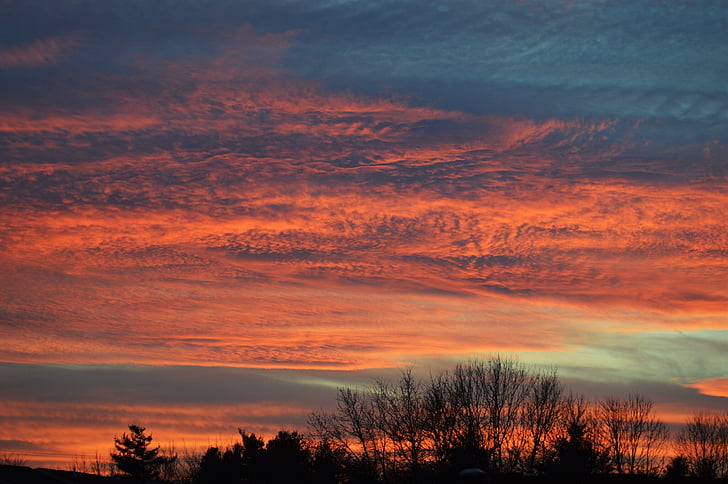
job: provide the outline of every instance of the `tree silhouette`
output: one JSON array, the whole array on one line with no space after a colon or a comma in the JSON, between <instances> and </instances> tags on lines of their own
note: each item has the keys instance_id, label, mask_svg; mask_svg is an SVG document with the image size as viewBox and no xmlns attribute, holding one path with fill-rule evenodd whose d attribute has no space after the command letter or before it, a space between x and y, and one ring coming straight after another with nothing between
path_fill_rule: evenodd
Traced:
<instances>
[{"instance_id":1,"label":"tree silhouette","mask_svg":"<svg viewBox=\"0 0 728 484\"><path fill-rule=\"evenodd\" d=\"M348 388L340 388L337 397L337 411L333 413L315 413L310 415L309 422L314 434L324 441L345 452L349 461L348 469L351 473L350 478L355 480L359 479L363 482L375 482L386 475L388 462L387 455L389 440L379 424L376 405L373 394L369 392L361 392Z\"/></svg>"},{"instance_id":2,"label":"tree silhouette","mask_svg":"<svg viewBox=\"0 0 728 484\"><path fill-rule=\"evenodd\" d=\"M653 401L637 394L632 394L624 398L609 397L600 402L597 409L597 415L602 428L603 440L607 445L617 473L638 474L655 474L661 463L659 456L662 448L667 440L668 434L666 426L655 418L653 412Z\"/></svg>"},{"instance_id":3,"label":"tree silhouette","mask_svg":"<svg viewBox=\"0 0 728 484\"><path fill-rule=\"evenodd\" d=\"M267 442L265 451L266 455L267 470L265 478L265 482L272 484L281 483L305 482L311 471L311 454L306 443L296 431L291 432L282 430L272 439Z\"/></svg>"},{"instance_id":4,"label":"tree silhouette","mask_svg":"<svg viewBox=\"0 0 728 484\"><path fill-rule=\"evenodd\" d=\"M237 442L222 451L217 447L209 447L201 459L195 482L197 484L237 484L241 482L259 483L259 476L263 470L264 465L262 461L262 448L263 442L253 434L247 434L240 431L243 442Z\"/></svg>"},{"instance_id":5,"label":"tree silhouette","mask_svg":"<svg viewBox=\"0 0 728 484\"><path fill-rule=\"evenodd\" d=\"M242 474L243 482L256 483L266 482L264 480L267 473L266 454L264 441L253 433L248 433L238 428L241 439L241 444L237 444L232 448L239 457L239 461L242 467Z\"/></svg>"},{"instance_id":6,"label":"tree silhouette","mask_svg":"<svg viewBox=\"0 0 728 484\"><path fill-rule=\"evenodd\" d=\"M557 425L564 411L563 393L564 389L558 378L556 371L552 371L538 374L533 377L530 386L529 394L523 407L521 419L527 441L526 450L525 470L529 472L542 469L545 463L547 442Z\"/></svg>"},{"instance_id":7,"label":"tree silhouette","mask_svg":"<svg viewBox=\"0 0 728 484\"><path fill-rule=\"evenodd\" d=\"M453 483L461 470L476 467L486 470L496 482L520 482L519 473L544 474L532 482L649 482L660 473L670 479L728 477L728 415L695 414L681 429L675 441L679 455L663 468L663 446L669 437L665 425L654 417L652 400L635 394L620 398L610 397L594 402L579 396L566 395L555 370L536 372L509 359L494 357L488 360L472 360L424 380L417 379L410 368L402 371L397 381L378 380L365 389L339 388L335 412L310 414L307 438L294 431L283 430L265 443L259 436L239 430L241 441L225 448L210 447L203 456L197 456L191 473L184 482L227 484L273 484L293 482L313 484ZM141 426L129 425L130 433L115 439L116 451L110 454L119 472L137 479L180 479L180 475L164 471L175 463L176 456L166 457Z\"/></svg>"},{"instance_id":8,"label":"tree silhouette","mask_svg":"<svg viewBox=\"0 0 728 484\"><path fill-rule=\"evenodd\" d=\"M424 464L425 445L427 434L427 416L424 410L424 395L422 383L413 375L411 367L402 371L399 379L394 385L382 380L377 380L374 389L374 399L379 425L393 445L393 458L397 461L401 461L402 470L409 474L412 481L416 482L421 469Z\"/></svg>"},{"instance_id":9,"label":"tree silhouette","mask_svg":"<svg viewBox=\"0 0 728 484\"><path fill-rule=\"evenodd\" d=\"M337 484L341 481L340 477L343 469L346 466L347 456L344 450L333 445L327 440L322 440L314 441L309 449L311 454L310 482L318 484Z\"/></svg>"},{"instance_id":10,"label":"tree silhouette","mask_svg":"<svg viewBox=\"0 0 728 484\"><path fill-rule=\"evenodd\" d=\"M160 447L149 448L153 437L145 434L145 428L137 425L129 425L130 434L123 433L122 438L114 437L116 451L109 454L117 467L122 473L139 480L156 479L159 475L161 466L176 459L176 456L167 457L159 455Z\"/></svg>"},{"instance_id":11,"label":"tree silhouette","mask_svg":"<svg viewBox=\"0 0 728 484\"><path fill-rule=\"evenodd\" d=\"M334 482L336 469L325 469L326 463L323 456L319 456L319 468L313 469L313 457L307 442L295 431L279 431L275 437L264 444L263 440L254 434L238 429L242 440L222 452L216 447L210 447L202 457L196 479L196 484L236 484L240 483L257 484L273 484L293 482L312 482L318 483ZM323 479L312 480L315 469Z\"/></svg>"},{"instance_id":12,"label":"tree silhouette","mask_svg":"<svg viewBox=\"0 0 728 484\"><path fill-rule=\"evenodd\" d=\"M210 447L202 457L200 461L195 482L198 484L226 484L240 481L239 469L230 469L225 466L223 455L217 447Z\"/></svg>"},{"instance_id":13,"label":"tree silhouette","mask_svg":"<svg viewBox=\"0 0 728 484\"><path fill-rule=\"evenodd\" d=\"M569 426L567 430L567 436L558 440L555 445L556 458L554 464L555 473L583 477L588 475L605 472L608 468L609 456L604 452L600 451L586 424L574 421Z\"/></svg>"},{"instance_id":14,"label":"tree silhouette","mask_svg":"<svg viewBox=\"0 0 728 484\"><path fill-rule=\"evenodd\" d=\"M666 467L665 472L665 479L681 479L688 476L690 471L690 466L688 458L682 455L679 455L672 458Z\"/></svg>"},{"instance_id":15,"label":"tree silhouette","mask_svg":"<svg viewBox=\"0 0 728 484\"><path fill-rule=\"evenodd\" d=\"M688 420L677 436L677 446L683 456L687 459L692 476L711 479L728 477L728 412L724 415L713 415L702 413L697 413Z\"/></svg>"}]
</instances>

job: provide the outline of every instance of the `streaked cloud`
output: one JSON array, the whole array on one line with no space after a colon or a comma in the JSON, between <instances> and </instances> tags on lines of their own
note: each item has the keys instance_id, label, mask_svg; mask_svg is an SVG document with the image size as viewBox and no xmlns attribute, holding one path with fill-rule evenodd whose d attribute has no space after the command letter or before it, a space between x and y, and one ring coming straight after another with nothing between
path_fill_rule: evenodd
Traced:
<instances>
[{"instance_id":1,"label":"streaked cloud","mask_svg":"<svg viewBox=\"0 0 728 484\"><path fill-rule=\"evenodd\" d=\"M719 397L728 397L728 379L724 378L713 378L711 379L707 379L687 386L697 389L701 394Z\"/></svg>"},{"instance_id":2,"label":"streaked cloud","mask_svg":"<svg viewBox=\"0 0 728 484\"><path fill-rule=\"evenodd\" d=\"M73 50L79 45L81 36L78 33L65 36L41 38L28 43L17 45L0 45L0 69L27 68L41 67L55 64L68 58Z\"/></svg>"}]
</instances>

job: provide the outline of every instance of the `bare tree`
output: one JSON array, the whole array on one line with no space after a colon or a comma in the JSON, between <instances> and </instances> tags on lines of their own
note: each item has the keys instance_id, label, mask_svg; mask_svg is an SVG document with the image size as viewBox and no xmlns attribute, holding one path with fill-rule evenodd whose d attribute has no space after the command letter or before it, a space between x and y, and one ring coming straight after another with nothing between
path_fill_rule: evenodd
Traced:
<instances>
[{"instance_id":1,"label":"bare tree","mask_svg":"<svg viewBox=\"0 0 728 484\"><path fill-rule=\"evenodd\" d=\"M203 453L193 448L189 448L185 445L182 450L180 457L179 456L178 479L182 482L194 482L200 472L204 453Z\"/></svg>"},{"instance_id":2,"label":"bare tree","mask_svg":"<svg viewBox=\"0 0 728 484\"><path fill-rule=\"evenodd\" d=\"M528 446L525 467L530 471L542 466L544 462L544 452L547 439L552 436L564 411L563 386L559 381L557 373L554 371L539 373L532 378L529 393L523 406L521 420Z\"/></svg>"},{"instance_id":3,"label":"bare tree","mask_svg":"<svg viewBox=\"0 0 728 484\"><path fill-rule=\"evenodd\" d=\"M728 477L728 414L722 416L699 413L692 416L686 423L680 431L677 438L677 446L680 453L687 459L691 474L698 477L711 478L717 478Z\"/></svg>"},{"instance_id":4,"label":"bare tree","mask_svg":"<svg viewBox=\"0 0 728 484\"><path fill-rule=\"evenodd\" d=\"M110 475L111 471L110 469L113 465L111 461L103 462L97 450L92 460L89 460L86 455L74 456L73 460L68 467L70 471L74 472L90 474L99 476Z\"/></svg>"},{"instance_id":5,"label":"bare tree","mask_svg":"<svg viewBox=\"0 0 728 484\"><path fill-rule=\"evenodd\" d=\"M181 463L176 452L174 443L170 443L167 448L160 448L160 454L163 458L159 470L159 477L164 481L177 481L181 479L182 475L182 470Z\"/></svg>"},{"instance_id":6,"label":"bare tree","mask_svg":"<svg viewBox=\"0 0 728 484\"><path fill-rule=\"evenodd\" d=\"M512 360L497 356L488 360L483 364L477 364L476 368L480 375L487 418L487 424L485 428L485 438L492 461L492 468L497 471L514 470L516 462L506 462L504 458L509 452L508 446L516 444L513 435L519 422L525 402L529 395L530 387L530 379L527 371L522 365ZM518 456L518 452L513 453Z\"/></svg>"},{"instance_id":7,"label":"bare tree","mask_svg":"<svg viewBox=\"0 0 728 484\"><path fill-rule=\"evenodd\" d=\"M638 395L605 399L597 405L586 402L583 397L563 397L564 389L555 370L534 373L514 360L497 356L485 360L474 360L456 365L454 369L431 376L426 384L415 377L412 369L404 369L397 381L378 380L365 391L348 388L339 389L336 410L331 413L311 414L309 423L315 437L337 455L346 454L348 469L356 469L371 480L388 481L396 471L398 479L408 475L414 479L428 471L451 473L454 469L475 466L498 472L545 469L557 461L560 469L578 468L583 473L603 473L612 470L627 474L656 473L660 466L667 435L666 426L654 418L652 401Z\"/></svg>"},{"instance_id":8,"label":"bare tree","mask_svg":"<svg viewBox=\"0 0 728 484\"><path fill-rule=\"evenodd\" d=\"M660 451L667 441L668 435L666 426L654 418L652 401L640 395L630 395L625 398L608 397L600 402L598 409L598 417L609 452L616 471L620 474L645 474L656 473L660 459Z\"/></svg>"},{"instance_id":9,"label":"bare tree","mask_svg":"<svg viewBox=\"0 0 728 484\"><path fill-rule=\"evenodd\" d=\"M446 374L440 374L431 377L425 392L423 405L426 416L426 431L430 445L430 450L435 466L439 469L444 471L452 461L454 449L459 446L461 431L458 427L460 419L459 406L456 401L452 389L452 383Z\"/></svg>"},{"instance_id":10,"label":"bare tree","mask_svg":"<svg viewBox=\"0 0 728 484\"><path fill-rule=\"evenodd\" d=\"M7 453L2 453L4 454L0 454L0 465L19 466L26 466L26 460L19 455Z\"/></svg>"},{"instance_id":11,"label":"bare tree","mask_svg":"<svg viewBox=\"0 0 728 484\"><path fill-rule=\"evenodd\" d=\"M381 478L386 481L388 462L388 452L389 440L379 424L377 411L372 392L362 392L349 388L340 388L337 397L337 408L335 413L314 413L309 416L309 426L313 429L313 433L321 439L337 448L344 450L352 462L372 479Z\"/></svg>"},{"instance_id":12,"label":"bare tree","mask_svg":"<svg viewBox=\"0 0 728 484\"><path fill-rule=\"evenodd\" d=\"M639 457L640 469L642 473L650 475L659 475L663 468L665 463L665 457L664 452L670 439L669 431L666 424L658 420L652 415L646 423L645 432L642 438L641 447L641 453Z\"/></svg>"},{"instance_id":13,"label":"bare tree","mask_svg":"<svg viewBox=\"0 0 728 484\"><path fill-rule=\"evenodd\" d=\"M444 459L459 461L459 465L472 465L487 466L497 471L512 470L520 456L519 441L514 434L521 429L521 420L524 404L529 395L531 378L525 368L512 360L496 356L487 360L475 360L457 365L452 372L445 372L432 379L425 398L428 417L433 425L432 442L435 460L442 463Z\"/></svg>"},{"instance_id":14,"label":"bare tree","mask_svg":"<svg viewBox=\"0 0 728 484\"><path fill-rule=\"evenodd\" d=\"M622 474L624 470L625 449L624 451L626 428L627 426L625 409L622 401L615 397L609 397L599 403L598 412L598 418L603 434L603 439L608 447L612 461L618 474Z\"/></svg>"},{"instance_id":15,"label":"bare tree","mask_svg":"<svg viewBox=\"0 0 728 484\"><path fill-rule=\"evenodd\" d=\"M486 424L487 414L483 383L484 364L480 361L475 361L464 364L458 364L447 380L447 393L458 415L456 426L458 433L458 445L466 455L466 459L476 459L480 449L484 449L483 430Z\"/></svg>"},{"instance_id":16,"label":"bare tree","mask_svg":"<svg viewBox=\"0 0 728 484\"><path fill-rule=\"evenodd\" d=\"M416 480L424 461L426 451L427 433L426 428L427 422L424 407L424 392L422 384L414 375L411 368L403 370L398 381L393 385L382 380L376 382L374 392L374 399L379 415L379 422L381 429L393 444L396 459L404 462L411 477Z\"/></svg>"}]
</instances>

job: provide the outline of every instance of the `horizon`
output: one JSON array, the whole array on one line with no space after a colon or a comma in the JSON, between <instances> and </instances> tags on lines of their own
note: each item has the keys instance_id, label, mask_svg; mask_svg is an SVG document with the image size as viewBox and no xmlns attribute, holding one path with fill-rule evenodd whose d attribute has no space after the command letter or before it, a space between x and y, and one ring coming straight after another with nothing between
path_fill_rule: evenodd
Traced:
<instances>
[{"instance_id":1,"label":"horizon","mask_svg":"<svg viewBox=\"0 0 728 484\"><path fill-rule=\"evenodd\" d=\"M637 392L653 400L662 419L677 425L695 410L728 410L728 157L728 5L725 1L599 0L462 0L456 6L421 0L202 1L174 0L161 4L138 1L3 0L0 24L0 383L0 455L85 456L133 423L147 426L159 442L198 442L234 434L238 427L267 436L291 425L301 430L309 411L335 404L335 387L359 385L412 364L425 376L468 359L503 353L527 365L557 368L564 383L591 398Z\"/></svg>"},{"instance_id":2,"label":"horizon","mask_svg":"<svg viewBox=\"0 0 728 484\"><path fill-rule=\"evenodd\" d=\"M218 426L216 434L205 433L204 426L195 425L195 433L179 429L190 423L188 419L192 416L205 419L204 413L210 411L210 406L189 406L169 398L166 404L159 403L153 408L135 405L133 413L127 410L125 417L137 418L142 414L147 421L130 421L119 429L104 428L105 434L95 427L96 435L89 430L82 434L87 442L76 447L77 453L39 452L35 451L25 452L1 453L0 457L22 460L22 465L37 468L51 468L63 470L79 469L85 466L90 467L97 460L104 466L110 465L109 454L114 451L113 441L128 431L129 425L138 425L146 428L146 434L154 437L153 446L181 457L203 455L209 447L229 448L239 440L239 431L251 432L266 441L274 437L280 431L295 431L308 438L309 428L307 421L311 414L321 411L332 411L336 408L338 390L348 388L365 393L373 392L376 382L382 379L394 384L405 369L411 369L416 379L426 384L432 376L451 372L455 367L439 367L434 374L431 367L426 375L421 368L412 365L393 369L368 371L357 379L357 383L347 386L333 386L333 380L322 379L314 383L320 387L329 387L331 400L327 404L317 408L283 408L290 413L277 428L275 424L239 426L229 421L225 428ZM676 454L675 439L690 417L698 415L726 415L726 409L716 399L704 399L700 408L672 407L657 402L647 395L654 392L642 393L631 390L626 391L627 385L618 385L606 390L595 390L602 385L589 382L570 381L559 376L564 392L564 397L571 395L585 397L592 411L607 398L623 399L632 396L641 396L656 404L652 411L655 417L666 426L669 433L667 445L661 450L661 455L668 459ZM555 371L558 375L558 368L524 364L508 355L496 354L455 363L485 362L492 358L504 358L522 367L533 375L543 372ZM90 405L82 408L92 418L109 411L108 407ZM244 404L232 405L241 412L252 409ZM221 388L227 385L228 381L221 380L215 383ZM218 416L210 420L221 424L223 419ZM140 367L126 369L135 372L144 371ZM113 419L119 422L124 418L116 415ZM168 373L172 368L157 368ZM301 386L300 380L289 382ZM108 367L106 371L121 370ZM253 417L247 413L248 422ZM272 385L269 391L277 391ZM259 411L258 405L251 408ZM265 413L265 417L270 418L270 413ZM311 380L302 385L312 384ZM157 437L161 432L163 439Z\"/></svg>"}]
</instances>

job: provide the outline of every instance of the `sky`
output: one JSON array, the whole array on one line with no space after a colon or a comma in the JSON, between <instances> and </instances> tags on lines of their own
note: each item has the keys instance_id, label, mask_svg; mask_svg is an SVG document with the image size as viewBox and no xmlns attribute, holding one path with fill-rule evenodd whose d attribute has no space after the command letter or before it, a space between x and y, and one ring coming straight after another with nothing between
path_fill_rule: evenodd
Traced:
<instances>
[{"instance_id":1,"label":"sky","mask_svg":"<svg viewBox=\"0 0 728 484\"><path fill-rule=\"evenodd\" d=\"M231 442L239 428L269 436L283 428L305 430L308 412L334 407L337 387L362 385L412 364L423 378L471 358L507 355L535 368L555 367L568 387L596 398L638 392L654 400L663 421L678 425L695 411L728 409L728 22L728 4L723 0L244 0L0 0L0 365L0 454L20 455L31 465L64 466L76 456L104 455L131 423L146 426L157 442L184 448Z\"/></svg>"}]
</instances>

